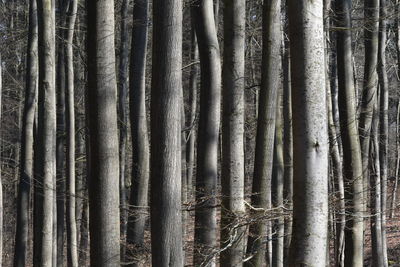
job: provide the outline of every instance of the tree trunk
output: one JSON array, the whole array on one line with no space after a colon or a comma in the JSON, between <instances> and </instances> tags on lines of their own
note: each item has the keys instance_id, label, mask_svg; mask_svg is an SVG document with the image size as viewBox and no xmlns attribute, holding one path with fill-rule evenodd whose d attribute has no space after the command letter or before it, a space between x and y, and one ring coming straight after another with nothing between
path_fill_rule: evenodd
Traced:
<instances>
[{"instance_id":1,"label":"tree trunk","mask_svg":"<svg viewBox=\"0 0 400 267\"><path fill-rule=\"evenodd\" d=\"M365 213L366 211L368 199L369 177L368 172L370 136L372 119L373 114L372 114L374 103L376 98L378 81L377 72L379 23L379 0L364 0L365 28L364 32L365 44L365 56L364 77L364 81L362 93L361 110L359 121L359 129L362 157L362 161L364 184L364 189L363 191L365 196L363 200Z\"/></svg>"},{"instance_id":2,"label":"tree trunk","mask_svg":"<svg viewBox=\"0 0 400 267\"><path fill-rule=\"evenodd\" d=\"M151 207L151 221L152 265L162 267L183 265L182 232L181 189L181 123L182 79L182 64L181 60L182 50L182 0L153 0L153 7L153 54L152 61L153 65L152 76L151 121Z\"/></svg>"},{"instance_id":3,"label":"tree trunk","mask_svg":"<svg viewBox=\"0 0 400 267\"><path fill-rule=\"evenodd\" d=\"M55 186L54 184L56 165L56 110L55 75L55 5L53 0L40 0L38 3L38 27L39 67L39 98L38 129L38 149L37 159L38 163L37 176L40 188L36 188L37 194L37 208L41 210L35 215L41 215L38 219L39 224L35 225L38 242L37 254L33 256L42 267L52 266L53 262L53 219L57 215L53 213L53 207L54 199L53 194Z\"/></svg>"},{"instance_id":4,"label":"tree trunk","mask_svg":"<svg viewBox=\"0 0 400 267\"><path fill-rule=\"evenodd\" d=\"M328 115L329 144L331 163L331 171L333 178L331 190L334 192L335 202L331 203L334 205L331 210L332 216L333 217L332 224L334 239L335 260L336 266L343 267L344 265L344 250L345 246L344 242L345 216L345 200L344 191L343 168L339 146L340 130L336 125L335 120L334 108L333 108L335 100L331 96L337 91L336 76L336 68L331 66L336 64L336 58L332 55L335 51L334 48L335 44L334 39L330 31L331 23L330 15L332 3L331 0L324 0L325 39L326 54L325 59L326 83ZM328 248L327 253L329 258L330 252Z\"/></svg>"},{"instance_id":5,"label":"tree trunk","mask_svg":"<svg viewBox=\"0 0 400 267\"><path fill-rule=\"evenodd\" d=\"M244 149L244 89L245 81L244 77L245 73L245 34L246 0L241 0L235 1L227 0L224 3L224 31L223 78L223 109L222 132L222 173L221 177L222 195L221 222L221 248L232 242L232 246L222 252L220 258L221 266L242 266L245 246L245 227L237 227L241 222L245 216L244 195L244 176L245 172ZM232 235L236 236L232 241Z\"/></svg>"},{"instance_id":6,"label":"tree trunk","mask_svg":"<svg viewBox=\"0 0 400 267\"><path fill-rule=\"evenodd\" d=\"M324 71L325 65L323 11L323 0L313 1L289 1L288 6L290 37L290 50L297 52L291 54L292 71L291 75L293 94L293 147L294 153L293 180L294 184L293 207L293 237L291 246L289 266L326 266L326 257L328 230L328 139L325 73Z\"/></svg>"},{"instance_id":7,"label":"tree trunk","mask_svg":"<svg viewBox=\"0 0 400 267\"><path fill-rule=\"evenodd\" d=\"M400 100L399 98L397 105L396 126L396 149L395 147L396 155L396 161L394 178L395 180L394 185L392 191L392 196L390 212L390 218L391 220L394 216L397 205L396 201L397 197L397 192L399 175L400 165Z\"/></svg>"},{"instance_id":8,"label":"tree trunk","mask_svg":"<svg viewBox=\"0 0 400 267\"><path fill-rule=\"evenodd\" d=\"M336 266L343 266L344 262L344 250L345 246L344 242L345 216L345 200L344 189L343 172L343 168L339 149L338 138L339 134L337 133L333 117L331 90L329 81L327 81L328 99L328 116L329 134L330 152L332 163L333 173L335 180L335 185L333 189L335 191L337 202L334 208L334 212L336 212L336 223L335 250Z\"/></svg>"},{"instance_id":9,"label":"tree trunk","mask_svg":"<svg viewBox=\"0 0 400 267\"><path fill-rule=\"evenodd\" d=\"M75 186L76 182L75 175L75 123L74 90L73 42L74 36L74 30L77 11L78 0L70 0L67 16L66 51L65 59L66 67L66 110L67 138L67 159L66 163L67 193L67 212L66 216L67 226L67 258L68 266L74 267L78 267L78 256L77 249L78 245L77 238L77 229L75 212L76 206L76 195Z\"/></svg>"},{"instance_id":10,"label":"tree trunk","mask_svg":"<svg viewBox=\"0 0 400 267\"><path fill-rule=\"evenodd\" d=\"M119 152L120 176L119 180L120 192L120 201L121 223L121 260L124 261L126 248L127 226L128 213L127 198L127 191L125 183L126 175L126 161L127 131L128 124L127 111L128 81L129 50L129 39L128 20L129 0L123 0L121 7L121 32L120 45L119 68L118 76L119 82L118 86L119 92L118 98L119 124Z\"/></svg>"},{"instance_id":11,"label":"tree trunk","mask_svg":"<svg viewBox=\"0 0 400 267\"><path fill-rule=\"evenodd\" d=\"M377 98L374 104L372 125L371 126L371 144L370 149L371 155L370 161L371 171L370 188L371 214L371 218L370 222L371 232L372 262L373 266L384 266L383 252L382 247L382 234L381 211L381 183L380 178L381 174L380 170L379 149L379 110L377 102Z\"/></svg>"},{"instance_id":12,"label":"tree trunk","mask_svg":"<svg viewBox=\"0 0 400 267\"><path fill-rule=\"evenodd\" d=\"M395 178L395 182L392 193L392 200L390 212L390 218L393 218L397 204L396 202L397 194L398 180L399 176L400 162L400 134L399 136L400 130L400 98L397 105L396 129L396 157ZM394 18L395 22L395 30L394 28L395 36L397 60L397 79L400 79L400 16L399 12L400 10L399 6L400 0L395 0L395 11L396 17Z\"/></svg>"},{"instance_id":13,"label":"tree trunk","mask_svg":"<svg viewBox=\"0 0 400 267\"><path fill-rule=\"evenodd\" d=\"M90 262L92 266L107 267L120 265L119 184L119 168L118 135L116 96L117 91L115 68L114 29L114 0L88 1L86 2L87 16L87 25L88 93L88 100L90 147L89 201L90 217L89 225L90 229Z\"/></svg>"},{"instance_id":14,"label":"tree trunk","mask_svg":"<svg viewBox=\"0 0 400 267\"><path fill-rule=\"evenodd\" d=\"M351 39L351 0L336 2L336 9L338 26L345 29L337 32L337 60L339 108L341 127L341 138L343 146L343 161L345 192L345 199L348 201L345 233L345 266L361 267L363 264L363 207L363 174L361 154L361 150L356 119L355 89L354 84L353 69L351 61L352 56Z\"/></svg>"},{"instance_id":15,"label":"tree trunk","mask_svg":"<svg viewBox=\"0 0 400 267\"><path fill-rule=\"evenodd\" d=\"M194 264L197 266L204 262L209 261L210 266L215 266L215 251L217 244L216 196L217 190L218 158L218 142L220 118L221 78L221 71L219 47L214 19L213 4L213 0L205 0L194 2L192 11L198 44L200 59L201 78L200 101L200 114L198 130L197 157L196 201L195 216L195 245Z\"/></svg>"},{"instance_id":16,"label":"tree trunk","mask_svg":"<svg viewBox=\"0 0 400 267\"><path fill-rule=\"evenodd\" d=\"M56 174L57 172L56 181L56 214L54 222L56 230L56 240L52 240L57 242L56 246L57 250L57 265L60 266L64 264L64 258L65 222L66 178L65 166L66 158L65 152L66 136L66 102L65 98L66 74L65 53L66 24L66 13L70 2L66 0L59 0L58 2L60 6L60 16L58 33L59 37L57 45L57 63L56 82L57 112L57 129L56 152Z\"/></svg>"},{"instance_id":17,"label":"tree trunk","mask_svg":"<svg viewBox=\"0 0 400 267\"><path fill-rule=\"evenodd\" d=\"M146 105L146 85L145 81L146 67L147 35L148 13L148 1L140 1L136 0L134 4L133 15L134 24L132 34L130 76L130 111L131 131L133 151L132 160L132 179L130 201L130 217L128 221L128 227L127 238L128 244L133 244L133 251L129 253L132 257L144 247L144 232L148 209L149 161L149 146L147 126Z\"/></svg>"},{"instance_id":18,"label":"tree trunk","mask_svg":"<svg viewBox=\"0 0 400 267\"><path fill-rule=\"evenodd\" d=\"M275 131L276 107L278 91L280 84L280 71L279 67L281 63L280 55L281 39L282 35L281 30L281 0L264 1L263 10L263 31L262 78L259 99L257 128L254 167L254 172L252 190L252 206L256 208L261 208L262 212L258 211L254 211L252 216L257 220L256 223L250 226L249 236L247 246L247 253L253 255L249 261L248 266L265 266L266 257L269 265L271 261L272 254L270 242L268 242L268 255L265 254L265 249L264 238L270 234L268 230L270 224L262 218L268 213L271 208L271 179L273 164L273 152Z\"/></svg>"},{"instance_id":19,"label":"tree trunk","mask_svg":"<svg viewBox=\"0 0 400 267\"><path fill-rule=\"evenodd\" d=\"M21 157L20 170L20 177L17 204L17 214L14 259L14 267L25 267L28 263L26 262L27 256L29 228L30 193L33 174L33 142L34 120L37 101L36 91L38 86L38 45L37 5L36 0L30 0L29 5L29 26L27 56L27 68L25 90L25 97L22 130Z\"/></svg>"},{"instance_id":20,"label":"tree trunk","mask_svg":"<svg viewBox=\"0 0 400 267\"><path fill-rule=\"evenodd\" d=\"M289 211L293 209L293 200L292 202L293 194L293 143L292 120L292 102L291 91L290 68L290 55L289 38L284 38L284 51L282 60L283 82L283 123L284 133L283 139L284 148L283 146L284 168L284 183L283 196L286 203L286 207ZM291 214L285 218L284 241L284 266L286 266L288 262L292 231L292 217ZM285 32L289 32L285 24Z\"/></svg>"},{"instance_id":21,"label":"tree trunk","mask_svg":"<svg viewBox=\"0 0 400 267\"><path fill-rule=\"evenodd\" d=\"M272 180L272 201L273 207L277 209L277 212L282 212L282 209L284 201L283 197L284 177L284 170L283 147L283 125L282 100L282 92L279 92L277 104L275 132L274 158L274 162ZM283 267L284 262L284 220L283 213L278 213L278 218L274 220L273 230L274 234L273 239L273 249L272 266Z\"/></svg>"},{"instance_id":22,"label":"tree trunk","mask_svg":"<svg viewBox=\"0 0 400 267\"><path fill-rule=\"evenodd\" d=\"M186 152L187 170L188 201L193 201L193 174L195 155L196 125L197 103L198 80L199 72L199 64L197 63L199 60L199 54L194 26L192 18L191 41L191 62L194 63L191 68L190 78L189 101L190 111L188 117L188 123L187 127L191 128L188 134Z\"/></svg>"},{"instance_id":23,"label":"tree trunk","mask_svg":"<svg viewBox=\"0 0 400 267\"><path fill-rule=\"evenodd\" d=\"M389 83L386 68L386 54L387 32L387 11L386 0L380 0L380 18L378 65L379 84L380 92L380 103L379 107L380 121L380 126L379 155L381 175L380 177L381 181L380 183L381 187L381 216L382 238L382 254L384 267L388 266L387 244L386 231L387 194L388 163L388 137L389 133L388 128L388 116L389 94Z\"/></svg>"}]
</instances>

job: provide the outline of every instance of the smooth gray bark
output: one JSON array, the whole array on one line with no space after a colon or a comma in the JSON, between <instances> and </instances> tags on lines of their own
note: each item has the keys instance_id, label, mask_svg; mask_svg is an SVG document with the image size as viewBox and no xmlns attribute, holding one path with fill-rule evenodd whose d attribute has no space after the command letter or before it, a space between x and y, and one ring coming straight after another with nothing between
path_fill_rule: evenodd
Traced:
<instances>
[{"instance_id":1,"label":"smooth gray bark","mask_svg":"<svg viewBox=\"0 0 400 267\"><path fill-rule=\"evenodd\" d=\"M217 246L217 220L216 216L217 212L216 205L218 165L218 142L220 118L221 78L221 68L219 47L214 19L213 4L213 0L206 0L193 2L192 11L198 44L200 60L201 79L200 98L200 113L198 131L197 154L195 226L195 245L194 264L198 265L205 261L209 261L211 266L215 266L215 258L213 253Z\"/></svg>"},{"instance_id":2,"label":"smooth gray bark","mask_svg":"<svg viewBox=\"0 0 400 267\"><path fill-rule=\"evenodd\" d=\"M370 182L370 193L371 218L370 222L371 232L371 246L372 262L373 266L384 266L383 252L382 247L382 231L381 208L381 175L379 153L379 147L380 149L379 140L379 110L378 99L375 99L373 110L373 116L371 128L370 149L370 175L371 173Z\"/></svg>"},{"instance_id":3,"label":"smooth gray bark","mask_svg":"<svg viewBox=\"0 0 400 267\"><path fill-rule=\"evenodd\" d=\"M286 207L289 211L293 209L293 145L292 118L292 105L290 71L290 55L289 38L284 38L284 51L282 60L283 82L283 124L284 132L283 141L284 145L283 147L284 169L284 181L283 196L286 203ZM285 219L284 238L284 265L286 266L288 262L292 231L292 217L288 215ZM285 25L285 32L289 32Z\"/></svg>"},{"instance_id":4,"label":"smooth gray bark","mask_svg":"<svg viewBox=\"0 0 400 267\"><path fill-rule=\"evenodd\" d=\"M27 263L28 238L29 230L29 218L31 185L33 176L33 152L34 120L37 101L38 73L38 44L37 5L36 0L29 1L29 27L27 53L27 70L25 84L25 94L24 109L22 123L22 137L20 162L20 178L18 191L17 208L16 234L15 239L14 262L14 267L24 267Z\"/></svg>"},{"instance_id":5,"label":"smooth gray bark","mask_svg":"<svg viewBox=\"0 0 400 267\"><path fill-rule=\"evenodd\" d=\"M76 184L75 174L76 170L75 165L75 125L74 76L74 66L73 47L74 31L77 12L78 0L70 0L66 21L67 23L66 42L66 53L65 58L66 68L66 117L67 139L67 143L66 154L67 158L66 163L67 194L66 196L67 200L66 204L67 208L66 218L67 226L67 265L73 267L78 267L78 254L77 249L78 247L77 236L76 213L75 215L76 205L76 192L75 188Z\"/></svg>"},{"instance_id":6,"label":"smooth gray bark","mask_svg":"<svg viewBox=\"0 0 400 267\"><path fill-rule=\"evenodd\" d=\"M380 14L379 37L378 62L378 75L380 95L379 100L379 138L379 156L381 176L380 175L381 195L381 212L382 242L383 266L388 267L388 262L386 228L387 198L388 161L388 151L389 147L388 138L389 133L388 126L389 91L389 83L387 71L386 60L387 29L387 17L388 13L386 0L380 0Z\"/></svg>"},{"instance_id":7,"label":"smooth gray bark","mask_svg":"<svg viewBox=\"0 0 400 267\"><path fill-rule=\"evenodd\" d=\"M66 0L59 0L58 3L60 11L59 26L57 29L58 38L56 39L57 43L57 47L56 51L57 55L57 65L56 80L57 118L56 161L56 189L55 193L56 207L55 211L56 215L53 223L56 237L52 242L56 241L57 265L62 265L64 261L65 221L66 185L66 156L65 152L66 138L66 101L65 99L66 93L65 89L66 85L66 72L65 55L66 49L65 45L66 31L66 13L70 2Z\"/></svg>"},{"instance_id":8,"label":"smooth gray bark","mask_svg":"<svg viewBox=\"0 0 400 267\"><path fill-rule=\"evenodd\" d=\"M325 65L323 10L323 0L313 1L289 1L288 6L290 37L290 50L296 52L291 53L292 72L291 77L292 82L293 134L293 171L294 175L293 180L293 236L291 245L289 266L325 266L328 234L328 135L325 74L324 70Z\"/></svg>"},{"instance_id":9,"label":"smooth gray bark","mask_svg":"<svg viewBox=\"0 0 400 267\"><path fill-rule=\"evenodd\" d=\"M132 160L132 179L130 197L130 216L128 222L128 227L127 238L128 244L133 244L133 252L138 251L144 247L144 234L146 219L148 216L148 195L149 173L149 146L147 126L146 105L146 89L145 82L146 66L148 15L148 0L142 1L137 0L134 4L133 15L133 22L130 67L130 113L131 131L133 151Z\"/></svg>"},{"instance_id":10,"label":"smooth gray bark","mask_svg":"<svg viewBox=\"0 0 400 267\"><path fill-rule=\"evenodd\" d=\"M90 137L89 174L89 207L90 219L89 223L90 233L90 265L100 267L112 267L120 265L120 236L119 187L119 164L117 110L117 89L115 67L114 24L114 0L107 0L91 1L86 1L87 21L88 103L89 133Z\"/></svg>"},{"instance_id":11,"label":"smooth gray bark","mask_svg":"<svg viewBox=\"0 0 400 267\"><path fill-rule=\"evenodd\" d=\"M256 224L250 225L249 236L247 246L247 253L253 256L246 265L251 266L264 266L267 258L268 264L271 264L272 257L271 244L269 243L268 255L266 256L266 249L264 239L270 235L268 228L270 222L263 218L268 213L271 208L271 179L273 164L273 153L275 130L276 109L277 101L278 89L280 85L280 68L281 60L280 55L281 39L282 35L281 30L281 0L264 1L263 10L263 30L262 77L259 98L257 127L253 182L252 189L251 203L253 207L262 209L262 211L254 210L252 215L256 220Z\"/></svg>"},{"instance_id":12,"label":"smooth gray bark","mask_svg":"<svg viewBox=\"0 0 400 267\"><path fill-rule=\"evenodd\" d=\"M193 200L193 175L195 156L196 125L197 103L198 84L199 70L200 70L199 65L197 63L193 65L192 64L190 76L189 101L190 111L188 115L187 127L191 128L189 133L188 133L186 153L187 178L188 194L188 200L191 201ZM194 63L199 61L199 53L198 49L196 36L192 18L191 41L191 61Z\"/></svg>"},{"instance_id":13,"label":"smooth gray bark","mask_svg":"<svg viewBox=\"0 0 400 267\"><path fill-rule=\"evenodd\" d=\"M364 0L364 17L365 25L364 32L365 54L364 77L362 93L362 98L360 106L359 127L360 141L361 145L364 186L364 197L363 201L364 205L364 212L366 213L368 199L369 179L368 173L370 137L371 127L373 113L373 107L376 99L378 80L377 72L379 23L379 4L380 0Z\"/></svg>"},{"instance_id":14,"label":"smooth gray bark","mask_svg":"<svg viewBox=\"0 0 400 267\"><path fill-rule=\"evenodd\" d=\"M222 196L221 219L221 248L231 243L230 247L222 252L220 256L220 266L242 266L243 258L245 250L246 234L246 227L238 227L245 215L244 196L244 176L245 172L244 149L244 114L245 110L244 103L245 71L245 48L246 0L241 0L233 1L227 0L224 3L224 39L222 79L223 83L223 107L222 130L222 155L221 176Z\"/></svg>"},{"instance_id":15,"label":"smooth gray bark","mask_svg":"<svg viewBox=\"0 0 400 267\"><path fill-rule=\"evenodd\" d=\"M352 58L351 35L351 0L345 0L336 2L337 25L344 29L337 32L337 59L338 89L341 137L343 150L343 161L345 192L345 198L348 202L346 208L345 249L345 266L361 267L363 264L363 212L364 208L363 195L363 171L361 149L359 135L356 118L356 103L353 68L351 60Z\"/></svg>"},{"instance_id":16,"label":"smooth gray bark","mask_svg":"<svg viewBox=\"0 0 400 267\"><path fill-rule=\"evenodd\" d=\"M181 184L181 118L182 86L182 0L153 0L153 39L152 72L151 125L151 193L151 221L152 255L152 265L161 267L174 266L183 266L182 231Z\"/></svg>"},{"instance_id":17,"label":"smooth gray bark","mask_svg":"<svg viewBox=\"0 0 400 267\"><path fill-rule=\"evenodd\" d=\"M40 209L39 213L38 224L34 226L37 228L37 238L39 238L37 254L34 256L39 264L44 267L53 265L53 224L56 214L53 214L54 197L53 194L55 187L54 183L56 175L56 94L55 85L55 4L53 0L40 0L38 3L38 36L39 58L39 84L38 113L38 159L37 178L40 184L36 191L38 195L37 200L39 200L36 207Z\"/></svg>"},{"instance_id":18,"label":"smooth gray bark","mask_svg":"<svg viewBox=\"0 0 400 267\"><path fill-rule=\"evenodd\" d=\"M129 37L128 22L129 0L123 0L121 6L121 28L119 64L118 80L118 111L119 133L119 153L120 175L119 179L120 193L121 233L121 260L124 261L126 249L127 225L128 216L127 195L127 189L125 184L126 176L126 151L128 135L128 112L127 108L128 88L129 84L128 77L129 72L128 68L129 64Z\"/></svg>"},{"instance_id":19,"label":"smooth gray bark","mask_svg":"<svg viewBox=\"0 0 400 267\"><path fill-rule=\"evenodd\" d=\"M273 207L277 209L278 214L278 218L274 220L273 225L273 234L272 262L272 266L280 267L284 267L284 219L283 214L278 213L283 211L282 209L284 201L283 197L284 177L284 168L283 145L283 123L282 100L282 93L281 89L278 96L276 116L275 131L274 158L274 162L272 180L272 203Z\"/></svg>"}]
</instances>

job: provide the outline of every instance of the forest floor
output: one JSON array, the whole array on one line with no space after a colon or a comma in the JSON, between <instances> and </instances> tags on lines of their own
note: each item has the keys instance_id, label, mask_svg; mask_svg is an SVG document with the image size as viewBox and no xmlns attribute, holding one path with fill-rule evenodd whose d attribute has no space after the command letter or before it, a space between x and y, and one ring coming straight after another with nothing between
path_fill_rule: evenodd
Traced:
<instances>
[{"instance_id":1,"label":"forest floor","mask_svg":"<svg viewBox=\"0 0 400 267\"><path fill-rule=\"evenodd\" d=\"M15 180L3 179L3 186L4 211L3 242L3 267L13 266L14 244L16 221L16 187ZM388 252L389 266L400 267L400 189L397 194L398 205L396 205L393 218L389 218L389 211L387 217L387 238ZM194 225L194 212L192 211L187 226L185 240L185 267L193 266L193 247ZM365 242L365 262L364 266L372 266L371 261L371 238L369 226L369 222L366 223ZM392 186L388 185L388 207L390 207L391 201ZM149 231L146 231L147 246L150 250L150 240ZM31 261L32 257L31 248L28 253L28 261ZM332 257L331 261L333 264L334 260ZM32 237L31 232L29 237ZM150 266L148 263L146 266Z\"/></svg>"}]
</instances>

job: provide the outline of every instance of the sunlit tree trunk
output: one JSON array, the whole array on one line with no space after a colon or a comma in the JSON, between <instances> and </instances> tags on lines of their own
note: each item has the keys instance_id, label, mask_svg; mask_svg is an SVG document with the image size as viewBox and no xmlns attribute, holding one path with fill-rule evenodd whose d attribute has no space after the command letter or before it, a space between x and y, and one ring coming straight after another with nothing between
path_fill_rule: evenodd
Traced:
<instances>
[{"instance_id":1,"label":"sunlit tree trunk","mask_svg":"<svg viewBox=\"0 0 400 267\"><path fill-rule=\"evenodd\" d=\"M36 93L38 85L38 44L37 5L36 0L30 0L29 5L29 24L27 56L27 66L25 90L25 97L22 129L22 133L20 175L17 203L17 214L14 259L14 267L23 267L27 264L27 256L29 227L30 194L33 175L33 151L34 121L37 99Z\"/></svg>"},{"instance_id":2,"label":"sunlit tree trunk","mask_svg":"<svg viewBox=\"0 0 400 267\"><path fill-rule=\"evenodd\" d=\"M290 254L289 266L325 266L328 234L328 140L327 113L325 82L325 64L323 10L323 0L313 1L289 1L288 6L290 37L290 45L292 70L291 77L292 84L293 132L293 149L294 153L293 178L293 235Z\"/></svg>"},{"instance_id":3,"label":"sunlit tree trunk","mask_svg":"<svg viewBox=\"0 0 400 267\"><path fill-rule=\"evenodd\" d=\"M221 248L232 242L232 235L236 235L231 246L221 253L220 262L220 266L242 266L246 238L245 237L245 227L237 227L236 225L241 222L245 214L244 197L244 176L245 172L244 157L244 110L245 56L245 32L246 0L235 0L237 1L226 0L224 3L224 29L223 70L222 74L223 86L223 107L222 130L222 171L221 176L222 196L221 219Z\"/></svg>"},{"instance_id":4,"label":"sunlit tree trunk","mask_svg":"<svg viewBox=\"0 0 400 267\"><path fill-rule=\"evenodd\" d=\"M115 67L114 24L114 0L105 0L93 1L87 0L86 4L87 20L87 42L88 98L88 114L90 143L89 168L89 201L90 219L89 223L90 233L90 266L107 267L120 266L120 223L119 200L119 161L117 111L117 89Z\"/></svg>"},{"instance_id":5,"label":"sunlit tree trunk","mask_svg":"<svg viewBox=\"0 0 400 267\"><path fill-rule=\"evenodd\" d=\"M67 159L66 163L67 193L67 212L66 216L67 228L67 258L68 266L74 267L78 267L78 255L77 250L78 246L77 237L77 229L75 212L76 206L76 194L75 185L76 181L75 176L75 125L74 76L73 44L75 23L77 12L78 0L70 0L67 16L66 51L65 59L66 67L66 112L67 140Z\"/></svg>"},{"instance_id":6,"label":"sunlit tree trunk","mask_svg":"<svg viewBox=\"0 0 400 267\"><path fill-rule=\"evenodd\" d=\"M371 128L370 151L370 175L371 173L370 182L370 187L371 217L370 223L371 231L371 242L372 266L384 266L383 254L382 245L382 231L381 208L381 175L379 153L379 107L376 98L373 109L373 116Z\"/></svg>"},{"instance_id":7,"label":"sunlit tree trunk","mask_svg":"<svg viewBox=\"0 0 400 267\"><path fill-rule=\"evenodd\" d=\"M388 267L387 243L386 230L387 195L388 164L388 137L389 133L388 128L388 118L389 96L389 82L386 67L386 54L387 32L387 7L386 0L380 0L380 15L379 40L378 63L378 70L380 94L379 115L380 113L379 134L380 138L379 143L380 146L379 151L379 156L381 172L381 215L382 239L382 248L383 266Z\"/></svg>"},{"instance_id":8,"label":"sunlit tree trunk","mask_svg":"<svg viewBox=\"0 0 400 267\"><path fill-rule=\"evenodd\" d=\"M36 188L37 199L36 208L40 209L35 215L39 216L36 226L36 238L38 238L38 247L34 256L37 263L44 267L53 265L53 218L57 215L53 213L54 198L53 194L55 187L54 183L56 174L56 110L55 75L55 4L53 0L40 0L38 3L38 28L39 68L38 131L37 178L41 186Z\"/></svg>"},{"instance_id":9,"label":"sunlit tree trunk","mask_svg":"<svg viewBox=\"0 0 400 267\"><path fill-rule=\"evenodd\" d=\"M213 253L217 245L217 230L216 205L218 162L218 142L220 118L221 76L221 68L219 47L214 19L213 0L205 0L193 2L192 11L198 44L200 60L201 79L200 98L200 113L198 131L197 154L196 189L195 230L195 244L194 265L199 265L204 261L210 261L210 266L215 266L215 257L206 258Z\"/></svg>"}]
</instances>

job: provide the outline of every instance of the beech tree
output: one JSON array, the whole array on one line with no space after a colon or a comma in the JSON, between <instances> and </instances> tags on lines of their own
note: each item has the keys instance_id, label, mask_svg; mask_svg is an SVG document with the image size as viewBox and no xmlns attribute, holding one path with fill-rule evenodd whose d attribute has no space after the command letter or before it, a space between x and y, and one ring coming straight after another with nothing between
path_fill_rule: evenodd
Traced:
<instances>
[{"instance_id":1,"label":"beech tree","mask_svg":"<svg viewBox=\"0 0 400 267\"><path fill-rule=\"evenodd\" d=\"M130 110L131 130L133 151L132 160L132 180L130 198L130 210L131 214L128 221L128 227L127 238L128 244L134 244L133 252L137 252L137 249L144 246L144 234L147 215L146 214L148 202L149 166L149 147L147 126L146 105L146 68L147 40L148 6L148 1L141 1L137 0L134 4L133 15L134 22L132 32L131 56L130 65Z\"/></svg>"},{"instance_id":2,"label":"beech tree","mask_svg":"<svg viewBox=\"0 0 400 267\"><path fill-rule=\"evenodd\" d=\"M150 166L151 172L150 176L151 182L151 227L152 265L157 266L183 266L182 233L181 188L181 126L182 72L182 0L154 0L153 5L153 39L158 41L153 44L152 62L153 66L152 72L151 107L151 151Z\"/></svg>"},{"instance_id":3,"label":"beech tree","mask_svg":"<svg viewBox=\"0 0 400 267\"><path fill-rule=\"evenodd\" d=\"M271 208L271 179L273 164L273 153L275 130L276 108L278 89L280 85L279 69L280 61L281 31L280 0L268 1L263 3L263 40L262 63L262 74L258 110L256 142L251 205L257 209L254 212L259 219L256 223L250 226L250 230L247 246L247 254L254 254L249 261L249 265L262 266L266 264L264 260L268 259L268 263L271 264L272 258L272 254L270 242L268 242L268 256L265 256L265 244L261 237L270 235L269 222L264 222L262 218ZM261 208L262 212L258 211L257 208Z\"/></svg>"},{"instance_id":4,"label":"beech tree","mask_svg":"<svg viewBox=\"0 0 400 267\"><path fill-rule=\"evenodd\" d=\"M245 39L245 21L246 1L242 0L234 1L224 1L224 31L223 80L223 109L222 132L222 171L221 176L222 196L221 219L221 247L231 243L230 247L222 252L220 258L221 266L242 266L245 243L245 227L237 227L245 214L244 195L244 105Z\"/></svg>"},{"instance_id":5,"label":"beech tree","mask_svg":"<svg viewBox=\"0 0 400 267\"><path fill-rule=\"evenodd\" d=\"M27 53L27 70L25 88L25 96L22 129L21 160L19 185L17 203L17 216L15 241L14 262L14 267L22 267L26 265L28 244L30 200L31 187L33 176L33 158L34 154L33 150L34 134L34 120L37 101L38 79L38 33L37 10L37 5L36 0L29 1L29 27Z\"/></svg>"},{"instance_id":6,"label":"beech tree","mask_svg":"<svg viewBox=\"0 0 400 267\"><path fill-rule=\"evenodd\" d=\"M38 17L39 77L38 114L38 148L36 160L37 160L37 181L35 205L37 212L35 212L36 219L35 230L35 236L36 240L34 253L34 261L41 266L52 266L53 262L53 221L56 214L53 214L54 197L53 196L56 165L56 105L55 82L55 3L51 0L40 0L38 3Z\"/></svg>"},{"instance_id":7,"label":"beech tree","mask_svg":"<svg viewBox=\"0 0 400 267\"><path fill-rule=\"evenodd\" d=\"M128 207L127 206L127 191L125 183L126 175L126 152L128 133L128 112L127 106L128 86L128 76L129 72L128 68L129 64L129 37L128 20L129 2L128 0L124 0L121 5L121 19L120 48L118 80L118 108L119 130L119 152L120 176L119 180L120 188L121 233L122 241L126 240L127 232ZM121 260L124 260L125 254L125 242L121 242Z\"/></svg>"},{"instance_id":8,"label":"beech tree","mask_svg":"<svg viewBox=\"0 0 400 267\"><path fill-rule=\"evenodd\" d=\"M68 265L74 267L78 267L78 250L76 216L75 212L76 206L75 174L76 170L75 165L75 105L74 94L75 96L74 85L73 46L74 30L77 12L78 0L70 0L67 16L66 53L65 64L66 62L66 108L67 112L66 116L67 128L67 171L66 169L67 177L67 241L68 239L67 247Z\"/></svg>"},{"instance_id":9,"label":"beech tree","mask_svg":"<svg viewBox=\"0 0 400 267\"><path fill-rule=\"evenodd\" d=\"M311 1L288 1L288 8L290 39L290 50L297 52L291 54L291 67L293 121L293 174L293 231L289 265L326 266L327 237L328 217L328 141L327 112L325 82L325 73L320 71L325 65L323 10L323 0Z\"/></svg>"},{"instance_id":10,"label":"beech tree","mask_svg":"<svg viewBox=\"0 0 400 267\"><path fill-rule=\"evenodd\" d=\"M363 266L363 233L364 229L362 216L363 212L363 171L361 149L356 117L356 113L354 77L353 69L351 61L352 57L351 36L351 0L335 2L338 27L345 29L337 32L337 63L338 89L341 137L343 150L343 166L345 189L345 198L347 201L346 212L345 243L344 262L345 266Z\"/></svg>"},{"instance_id":11,"label":"beech tree","mask_svg":"<svg viewBox=\"0 0 400 267\"><path fill-rule=\"evenodd\" d=\"M219 47L214 19L213 1L211 0L193 2L192 12L198 44L200 63L201 82L200 93L200 113L198 131L197 154L196 187L195 233L195 246L194 264L199 265L208 258L203 255L212 255L214 250L217 245L217 233L216 205L218 162L218 142L220 118L221 76L221 67L219 51ZM215 258L211 257L211 266L215 266Z\"/></svg>"},{"instance_id":12,"label":"beech tree","mask_svg":"<svg viewBox=\"0 0 400 267\"><path fill-rule=\"evenodd\" d=\"M119 159L117 113L117 91L115 67L114 26L114 0L102 0L94 2L86 0L87 30L87 42L88 100L87 114L89 123L90 144L89 151L90 155L89 166L89 199L90 219L89 223L90 231L90 263L94 266L119 266L120 262L119 187Z\"/></svg>"},{"instance_id":13,"label":"beech tree","mask_svg":"<svg viewBox=\"0 0 400 267\"><path fill-rule=\"evenodd\" d=\"M380 15L379 36L378 59L378 73L379 91L380 89L379 98L379 122L379 156L381 175L380 179L381 193L381 219L382 253L383 263L385 267L388 267L387 243L386 223L387 205L387 191L388 169L388 137L389 133L388 126L389 91L389 81L387 72L386 57L387 31L387 17L388 13L386 0L380 0Z\"/></svg>"}]
</instances>

